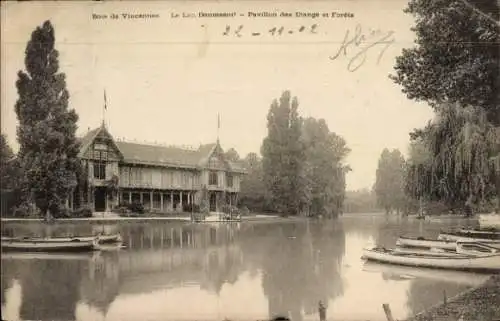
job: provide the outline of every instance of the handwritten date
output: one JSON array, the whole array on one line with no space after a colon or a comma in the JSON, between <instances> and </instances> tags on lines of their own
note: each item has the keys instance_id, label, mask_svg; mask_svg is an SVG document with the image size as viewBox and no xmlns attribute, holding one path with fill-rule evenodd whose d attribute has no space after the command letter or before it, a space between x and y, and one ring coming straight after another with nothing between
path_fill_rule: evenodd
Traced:
<instances>
[{"instance_id":1,"label":"handwritten date","mask_svg":"<svg viewBox=\"0 0 500 321\"><path fill-rule=\"evenodd\" d=\"M285 30L285 27L282 26L278 27L274 27L264 32L273 36L280 36L284 34L288 34L308 32L313 34L317 33L318 24L314 24L308 27L302 26L296 30L292 29ZM244 26L240 25L232 31L231 26L227 25L224 32L221 34L224 36L228 36L232 35L237 37L241 37L245 34L243 32ZM265 33L259 32L251 32L250 35L253 36L260 36Z\"/></svg>"}]
</instances>

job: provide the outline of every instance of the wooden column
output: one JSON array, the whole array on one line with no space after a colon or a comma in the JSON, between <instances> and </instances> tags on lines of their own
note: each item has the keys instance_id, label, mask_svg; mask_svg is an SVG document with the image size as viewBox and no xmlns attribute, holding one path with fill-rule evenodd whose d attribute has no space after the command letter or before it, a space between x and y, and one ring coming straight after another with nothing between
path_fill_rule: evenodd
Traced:
<instances>
[{"instance_id":1,"label":"wooden column","mask_svg":"<svg viewBox=\"0 0 500 321\"><path fill-rule=\"evenodd\" d=\"M180 202L181 210L182 212L183 204L183 194L181 190L180 193Z\"/></svg>"},{"instance_id":2,"label":"wooden column","mask_svg":"<svg viewBox=\"0 0 500 321\"><path fill-rule=\"evenodd\" d=\"M188 204L190 205L192 203L191 200L191 192L188 192Z\"/></svg>"},{"instance_id":3,"label":"wooden column","mask_svg":"<svg viewBox=\"0 0 500 321\"><path fill-rule=\"evenodd\" d=\"M132 193L133 192L129 191L129 204L133 203L132 202Z\"/></svg>"},{"instance_id":4,"label":"wooden column","mask_svg":"<svg viewBox=\"0 0 500 321\"><path fill-rule=\"evenodd\" d=\"M161 191L160 196L160 202L161 212L163 212L164 205L163 200L163 194Z\"/></svg>"},{"instance_id":5,"label":"wooden column","mask_svg":"<svg viewBox=\"0 0 500 321\"><path fill-rule=\"evenodd\" d=\"M154 208L153 197L153 191L150 191L150 209L153 209Z\"/></svg>"},{"instance_id":6,"label":"wooden column","mask_svg":"<svg viewBox=\"0 0 500 321\"><path fill-rule=\"evenodd\" d=\"M174 207L173 200L173 191L171 191L170 194L170 203L172 207L172 211L174 209L173 205Z\"/></svg>"},{"instance_id":7,"label":"wooden column","mask_svg":"<svg viewBox=\"0 0 500 321\"><path fill-rule=\"evenodd\" d=\"M142 205L143 203L143 192L140 192L140 201Z\"/></svg>"}]
</instances>

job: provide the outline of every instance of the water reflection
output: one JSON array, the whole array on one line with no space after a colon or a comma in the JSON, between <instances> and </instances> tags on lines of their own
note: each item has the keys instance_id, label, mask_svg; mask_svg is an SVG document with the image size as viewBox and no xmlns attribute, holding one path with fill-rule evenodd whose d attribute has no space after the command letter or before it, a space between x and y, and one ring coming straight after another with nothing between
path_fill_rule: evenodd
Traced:
<instances>
[{"instance_id":1,"label":"water reflection","mask_svg":"<svg viewBox=\"0 0 500 321\"><path fill-rule=\"evenodd\" d=\"M109 249L96 255L34 256L2 256L2 303L14 318L18 313L21 319L54 320L96 320L119 321L143 319L155 320L170 319L260 319L278 315L289 316L293 321L318 320L318 302L322 301L327 309L327 318L335 320L355 317L373 320L385 320L380 306L389 299L396 318L403 318L441 300L445 290L450 297L471 284L464 281L478 280L464 275L431 273L411 273L406 270L366 266L360 259L363 247L375 242L392 247L400 234L438 233L440 225L405 220L366 216L362 217L346 217L339 221L223 224L219 225L158 223L150 224L117 224L104 226L88 224L63 224L49 227L37 225L8 226L11 235L69 235L97 233L105 229L107 233L120 232L126 245L125 249ZM370 297L363 305L359 305L359 297Z\"/></svg>"}]
</instances>

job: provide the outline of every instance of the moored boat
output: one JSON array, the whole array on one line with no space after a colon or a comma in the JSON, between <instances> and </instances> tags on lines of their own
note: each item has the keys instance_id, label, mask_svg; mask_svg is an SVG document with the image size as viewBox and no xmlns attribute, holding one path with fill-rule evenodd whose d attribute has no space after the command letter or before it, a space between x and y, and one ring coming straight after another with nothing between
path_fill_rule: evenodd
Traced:
<instances>
[{"instance_id":1,"label":"moored boat","mask_svg":"<svg viewBox=\"0 0 500 321\"><path fill-rule=\"evenodd\" d=\"M488 237L474 237L469 234L465 233L453 232L446 232L448 233L441 232L438 237L438 240L457 241L467 241L472 242L487 243L488 245L495 246L495 247L500 246L500 238L499 240L496 236Z\"/></svg>"},{"instance_id":2,"label":"moored boat","mask_svg":"<svg viewBox=\"0 0 500 321\"><path fill-rule=\"evenodd\" d=\"M79 252L92 251L96 249L98 244L96 239L89 241L85 241L75 240L71 241L49 242L39 242L35 240L16 240L6 241L2 240L1 247L2 251L37 252Z\"/></svg>"},{"instance_id":3,"label":"moored boat","mask_svg":"<svg viewBox=\"0 0 500 321\"><path fill-rule=\"evenodd\" d=\"M55 253L40 252L36 252L32 253L28 252L15 252L11 251L11 252L2 253L1 258L3 260L57 260L68 261L66 260L74 261L78 260L81 261L85 261L97 259L100 255L100 251L85 252L77 253L79 252L74 253L54 252Z\"/></svg>"},{"instance_id":4,"label":"moored boat","mask_svg":"<svg viewBox=\"0 0 500 321\"><path fill-rule=\"evenodd\" d=\"M462 241L457 241L456 244L457 244L456 251L457 253L462 254L474 256L491 255L500 255L500 249L483 243Z\"/></svg>"},{"instance_id":5,"label":"moored boat","mask_svg":"<svg viewBox=\"0 0 500 321\"><path fill-rule=\"evenodd\" d=\"M388 274L409 276L419 278L454 283L465 284L471 286L478 286L484 283L491 275L462 271L446 270L440 269L440 270L429 268L405 266L382 263L371 261L366 261L363 265L363 271L369 272L384 273Z\"/></svg>"},{"instance_id":6,"label":"moored boat","mask_svg":"<svg viewBox=\"0 0 500 321\"><path fill-rule=\"evenodd\" d=\"M500 271L500 255L489 255L473 257L468 255L432 256L421 254L410 254L398 253L393 250L381 248L364 249L363 259L386 263L419 267L425 267L446 269L459 270L474 270L487 272Z\"/></svg>"},{"instance_id":7,"label":"moored boat","mask_svg":"<svg viewBox=\"0 0 500 321\"><path fill-rule=\"evenodd\" d=\"M4 241L11 242L18 242L31 241L41 243L43 242L48 243L53 243L78 241L85 242L91 242L96 239L100 243L106 243L121 242L122 238L121 238L120 234L111 234L109 235L83 236L79 237L75 236L76 237L52 237L48 238L36 237L2 237L1 240L3 243Z\"/></svg>"},{"instance_id":8,"label":"moored boat","mask_svg":"<svg viewBox=\"0 0 500 321\"><path fill-rule=\"evenodd\" d=\"M436 248L424 249L408 247L398 247L392 250L397 253L406 254L410 254L425 255L439 257L459 256L463 256L465 254L460 254L455 251L449 250L440 249Z\"/></svg>"},{"instance_id":9,"label":"moored boat","mask_svg":"<svg viewBox=\"0 0 500 321\"><path fill-rule=\"evenodd\" d=\"M428 239L420 237L412 238L414 237L406 237L400 236L395 244L398 246L410 247L427 248L436 248L448 250L456 250L456 241L450 240Z\"/></svg>"}]
</instances>

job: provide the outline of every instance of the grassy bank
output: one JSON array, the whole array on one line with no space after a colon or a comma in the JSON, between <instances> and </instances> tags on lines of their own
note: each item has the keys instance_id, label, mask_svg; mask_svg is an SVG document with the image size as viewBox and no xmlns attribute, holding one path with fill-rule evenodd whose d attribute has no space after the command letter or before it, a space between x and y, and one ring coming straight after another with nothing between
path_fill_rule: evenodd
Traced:
<instances>
[{"instance_id":1,"label":"grassy bank","mask_svg":"<svg viewBox=\"0 0 500 321\"><path fill-rule=\"evenodd\" d=\"M416 315L406 320L407 321L487 321L500 320L500 276L493 276L481 286L462 293L442 303Z\"/></svg>"}]
</instances>

